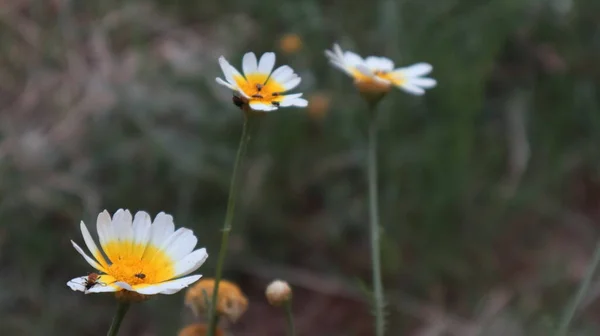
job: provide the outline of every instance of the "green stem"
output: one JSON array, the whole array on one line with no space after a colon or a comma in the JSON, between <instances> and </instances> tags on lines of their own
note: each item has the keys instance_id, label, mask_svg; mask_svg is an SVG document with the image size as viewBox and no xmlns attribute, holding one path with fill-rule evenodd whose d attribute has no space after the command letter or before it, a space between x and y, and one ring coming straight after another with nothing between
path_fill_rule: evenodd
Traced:
<instances>
[{"instance_id":1,"label":"green stem","mask_svg":"<svg viewBox=\"0 0 600 336\"><path fill-rule=\"evenodd\" d=\"M292 308L292 300L290 299L285 303L284 307L286 314L286 319L288 330L288 335L291 336L295 336L295 330L293 317Z\"/></svg>"},{"instance_id":2,"label":"green stem","mask_svg":"<svg viewBox=\"0 0 600 336\"><path fill-rule=\"evenodd\" d=\"M128 310L130 306L130 303L126 302L119 302L118 304L116 313L112 321L111 325L107 334L107 336L115 336L117 335L122 322L124 317Z\"/></svg>"},{"instance_id":3,"label":"green stem","mask_svg":"<svg viewBox=\"0 0 600 336\"><path fill-rule=\"evenodd\" d=\"M216 305L217 300L219 285L222 275L223 267L228 247L228 243L234 217L236 200L238 192L239 182L239 169L243 160L250 137L249 126L251 117L245 113L243 128L235 161L231 180L225 219L222 234L221 242L216 269L214 289L212 296L209 314L209 321L210 321L208 333L209 336L214 336L217 323Z\"/></svg>"},{"instance_id":4,"label":"green stem","mask_svg":"<svg viewBox=\"0 0 600 336\"><path fill-rule=\"evenodd\" d=\"M563 336L567 335L570 324L576 313L578 308L589 289L594 275L597 269L600 262L600 242L598 242L591 262L588 266L587 271L572 302L568 305L563 316L558 330L555 336Z\"/></svg>"},{"instance_id":5,"label":"green stem","mask_svg":"<svg viewBox=\"0 0 600 336\"><path fill-rule=\"evenodd\" d=\"M378 209L379 205L378 199L377 172L377 130L375 104L370 107L370 119L368 135L367 172L368 188L370 227L371 241L372 277L373 284L374 296L375 332L376 336L384 336L384 297L381 271L379 219Z\"/></svg>"}]
</instances>

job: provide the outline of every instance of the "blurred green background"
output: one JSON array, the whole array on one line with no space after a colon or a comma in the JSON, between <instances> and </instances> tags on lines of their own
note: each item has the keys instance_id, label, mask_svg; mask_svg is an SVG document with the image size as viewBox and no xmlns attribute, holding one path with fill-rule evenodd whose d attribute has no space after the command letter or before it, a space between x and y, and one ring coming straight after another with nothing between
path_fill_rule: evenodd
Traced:
<instances>
[{"instance_id":1,"label":"blurred green background","mask_svg":"<svg viewBox=\"0 0 600 336\"><path fill-rule=\"evenodd\" d=\"M111 295L86 295L69 290L66 280L92 271L68 241L82 242L78 221L93 225L99 211L122 208L174 214L176 225L193 228L211 256L200 270L205 276L213 276L230 175L242 124L242 114L231 103L231 93L213 81L220 73L217 57L224 54L238 68L244 52L277 51L277 65L290 64L303 79L299 89L310 101L309 109L282 109L261 119L251 143L225 277L238 283L250 298L249 310L239 323L228 328L232 335L284 335L282 312L268 306L263 296L264 286L274 278L285 278L296 290L295 313L299 335L332 336L372 335L370 309L363 289L370 286L369 246L364 169L366 121L364 104L345 75L329 66L322 52L336 42L363 55L388 55L399 66L419 62L431 62L439 86L418 98L394 89L382 102L380 112L380 194L389 335L488 335L492 336L551 335L561 313L586 270L600 227L600 2L593 0L343 0L164 0L132 1L5 0L0 7L0 316L2 335L105 335L115 306ZM173 335L191 319L180 294L158 297L132 308L120 335ZM573 324L572 335L600 335L598 296L600 284L595 282Z\"/></svg>"}]
</instances>

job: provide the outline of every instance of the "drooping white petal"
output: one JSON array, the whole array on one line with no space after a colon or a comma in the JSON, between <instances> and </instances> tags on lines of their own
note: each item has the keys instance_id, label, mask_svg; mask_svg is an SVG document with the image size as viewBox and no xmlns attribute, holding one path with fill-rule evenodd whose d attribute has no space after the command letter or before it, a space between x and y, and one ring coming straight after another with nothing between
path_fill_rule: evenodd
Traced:
<instances>
[{"instance_id":1,"label":"drooping white petal","mask_svg":"<svg viewBox=\"0 0 600 336\"><path fill-rule=\"evenodd\" d=\"M74 291L78 291L85 292L86 277L85 276L83 277L79 277L72 279L67 282L67 286L68 286Z\"/></svg>"},{"instance_id":2,"label":"drooping white petal","mask_svg":"<svg viewBox=\"0 0 600 336\"><path fill-rule=\"evenodd\" d=\"M257 59L254 53L252 52L247 52L243 57L242 64L242 68L245 76L247 77L248 75L256 72L258 67L257 63Z\"/></svg>"},{"instance_id":3,"label":"drooping white petal","mask_svg":"<svg viewBox=\"0 0 600 336\"><path fill-rule=\"evenodd\" d=\"M334 53L338 56L339 59L344 59L344 55L343 51L339 45L337 43L333 45L333 49Z\"/></svg>"},{"instance_id":4,"label":"drooping white petal","mask_svg":"<svg viewBox=\"0 0 600 336\"><path fill-rule=\"evenodd\" d=\"M232 84L236 82L235 81L233 77L235 75L234 74L231 69L234 69L227 61L223 56L220 56L218 60L223 73L227 81Z\"/></svg>"},{"instance_id":5,"label":"drooping white petal","mask_svg":"<svg viewBox=\"0 0 600 336\"><path fill-rule=\"evenodd\" d=\"M113 285L121 289L127 290L130 291L135 291L135 290L132 286L125 282L119 281L115 282L114 281Z\"/></svg>"},{"instance_id":6,"label":"drooping white petal","mask_svg":"<svg viewBox=\"0 0 600 336\"><path fill-rule=\"evenodd\" d=\"M430 64L426 63L419 63L406 67L396 69L393 73L397 73L403 76L408 77L415 77L422 76L428 74L432 71L432 67Z\"/></svg>"},{"instance_id":7,"label":"drooping white petal","mask_svg":"<svg viewBox=\"0 0 600 336\"><path fill-rule=\"evenodd\" d=\"M114 286L113 284L116 280L115 278L111 276L106 274L101 274L97 280L97 283L88 290L87 289L86 294L89 293L95 293L114 292L119 290L119 288Z\"/></svg>"},{"instance_id":8,"label":"drooping white petal","mask_svg":"<svg viewBox=\"0 0 600 336\"><path fill-rule=\"evenodd\" d=\"M87 228L83 221L81 221L80 224L80 230L81 230L84 241L88 249L101 265L107 265L107 263L102 255L101 251L99 250Z\"/></svg>"},{"instance_id":9,"label":"drooping white petal","mask_svg":"<svg viewBox=\"0 0 600 336\"><path fill-rule=\"evenodd\" d=\"M153 246L160 247L166 239L172 235L175 229L175 228L172 216L164 213L165 212L160 212L155 218L153 223L151 226L151 235L150 242Z\"/></svg>"},{"instance_id":10,"label":"drooping white petal","mask_svg":"<svg viewBox=\"0 0 600 336\"><path fill-rule=\"evenodd\" d=\"M287 91L293 89L299 85L301 81L301 78L297 76L287 81L281 83L281 84L286 92Z\"/></svg>"},{"instance_id":11,"label":"drooping white petal","mask_svg":"<svg viewBox=\"0 0 600 336\"><path fill-rule=\"evenodd\" d=\"M221 85L225 86L232 90L236 90L238 89L229 83L225 81L220 78L217 77L216 80L217 83Z\"/></svg>"},{"instance_id":12,"label":"drooping white petal","mask_svg":"<svg viewBox=\"0 0 600 336\"><path fill-rule=\"evenodd\" d=\"M408 93L416 95L423 95L425 92L425 90L418 86L410 84L411 83L406 83L397 87L407 92Z\"/></svg>"},{"instance_id":13,"label":"drooping white petal","mask_svg":"<svg viewBox=\"0 0 600 336\"><path fill-rule=\"evenodd\" d=\"M119 287L112 285L96 285L86 291L86 294L91 293L98 293L115 292L120 290L120 287Z\"/></svg>"},{"instance_id":14,"label":"drooping white petal","mask_svg":"<svg viewBox=\"0 0 600 336\"><path fill-rule=\"evenodd\" d=\"M253 110L260 111L268 112L277 110L278 108L270 103L265 103L260 101L256 101L250 100L249 105Z\"/></svg>"},{"instance_id":15,"label":"drooping white petal","mask_svg":"<svg viewBox=\"0 0 600 336\"><path fill-rule=\"evenodd\" d=\"M270 74L275 64L275 53L271 52L265 52L261 57L258 66L258 71L259 73Z\"/></svg>"},{"instance_id":16,"label":"drooping white petal","mask_svg":"<svg viewBox=\"0 0 600 336\"><path fill-rule=\"evenodd\" d=\"M180 260L175 264L175 277L181 277L190 274L196 270L205 262L208 257L208 255L205 248L201 248L187 255Z\"/></svg>"},{"instance_id":17,"label":"drooping white petal","mask_svg":"<svg viewBox=\"0 0 600 336\"><path fill-rule=\"evenodd\" d=\"M154 285L147 286L140 288L134 288L135 291L141 294L148 295L159 294L173 294L178 292L182 289L187 287L201 278L201 275L194 275L186 277L175 280L169 281Z\"/></svg>"},{"instance_id":18,"label":"drooping white petal","mask_svg":"<svg viewBox=\"0 0 600 336\"><path fill-rule=\"evenodd\" d=\"M185 228L178 228L163 244L161 250L173 260L175 261L179 260L193 251L197 243L197 239L194 234L192 230Z\"/></svg>"},{"instance_id":19,"label":"drooping white petal","mask_svg":"<svg viewBox=\"0 0 600 336\"><path fill-rule=\"evenodd\" d=\"M92 258L87 255L74 241L71 241L72 244L76 251L80 253L88 263L89 264L96 269L102 272L106 272L105 269Z\"/></svg>"},{"instance_id":20,"label":"drooping white petal","mask_svg":"<svg viewBox=\"0 0 600 336\"><path fill-rule=\"evenodd\" d=\"M407 81L411 84L422 87L423 88L432 88L436 86L438 82L434 79L430 78L422 78L419 77L415 78L411 78Z\"/></svg>"}]
</instances>

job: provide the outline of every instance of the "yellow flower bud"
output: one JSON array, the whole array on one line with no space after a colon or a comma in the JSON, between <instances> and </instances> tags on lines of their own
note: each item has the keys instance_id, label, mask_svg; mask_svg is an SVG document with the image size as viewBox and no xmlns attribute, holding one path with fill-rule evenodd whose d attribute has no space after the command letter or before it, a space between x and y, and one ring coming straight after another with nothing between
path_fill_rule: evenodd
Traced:
<instances>
[{"instance_id":1,"label":"yellow flower bud","mask_svg":"<svg viewBox=\"0 0 600 336\"><path fill-rule=\"evenodd\" d=\"M237 285L226 280L220 280L219 285L216 309L217 313L233 322L237 321L247 310L248 303L248 299ZM215 280L211 278L207 278L198 282L186 292L185 301L186 306L190 307L197 316L208 311L207 303L210 303L214 290Z\"/></svg>"}]
</instances>

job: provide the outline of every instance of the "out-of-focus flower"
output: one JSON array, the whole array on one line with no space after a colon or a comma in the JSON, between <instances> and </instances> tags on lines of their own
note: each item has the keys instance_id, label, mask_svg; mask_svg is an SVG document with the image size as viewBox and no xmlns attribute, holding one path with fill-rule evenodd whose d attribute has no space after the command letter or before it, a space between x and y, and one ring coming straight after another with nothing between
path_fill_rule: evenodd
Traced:
<instances>
[{"instance_id":1,"label":"out-of-focus flower","mask_svg":"<svg viewBox=\"0 0 600 336\"><path fill-rule=\"evenodd\" d=\"M242 63L243 76L239 71L229 64L222 55L219 59L219 63L226 79L216 78L216 82L234 91L233 101L235 105L245 110L249 108L256 111L262 111L267 112L276 110L280 107L287 107L291 106L306 107L308 103L305 99L301 98L302 93L288 94L284 96L284 93L300 85L301 79L289 66L285 65L279 67L273 71L275 63L275 54L271 52L264 53L258 62L254 52L249 52L244 55Z\"/></svg>"},{"instance_id":2,"label":"out-of-focus flower","mask_svg":"<svg viewBox=\"0 0 600 336\"><path fill-rule=\"evenodd\" d=\"M234 323L246 312L248 304L248 299L237 285L226 280L220 280L219 285L216 309L217 313L227 318ZM210 304L214 290L215 280L211 278L209 279L203 279L186 291L185 304L192 309L197 316L203 313L208 312L208 308L207 304Z\"/></svg>"},{"instance_id":3,"label":"out-of-focus flower","mask_svg":"<svg viewBox=\"0 0 600 336\"><path fill-rule=\"evenodd\" d=\"M269 303L274 306L280 306L292 299L292 290L287 282L280 280L276 280L271 282L266 289L265 295Z\"/></svg>"},{"instance_id":4,"label":"out-of-focus flower","mask_svg":"<svg viewBox=\"0 0 600 336\"><path fill-rule=\"evenodd\" d=\"M184 328L180 330L178 336L204 336L208 335L208 325L207 325L203 323L196 323L189 325ZM219 328L217 328L214 335L217 336L223 336L225 335L223 331Z\"/></svg>"},{"instance_id":5,"label":"out-of-focus flower","mask_svg":"<svg viewBox=\"0 0 600 336\"><path fill-rule=\"evenodd\" d=\"M330 104L330 98L328 94L322 93L316 93L311 95L308 99L309 102L308 107L308 113L310 118L314 120L322 120L327 114L329 110Z\"/></svg>"},{"instance_id":6,"label":"out-of-focus flower","mask_svg":"<svg viewBox=\"0 0 600 336\"><path fill-rule=\"evenodd\" d=\"M390 90L391 86L395 86L411 94L418 95L424 95L425 89L434 88L437 84L435 79L424 77L432 71L432 66L427 63L419 63L406 67L398 68L394 68L394 61L384 57L370 56L364 59L355 53L348 51L343 52L339 45L335 44L331 50L326 50L325 53L332 65L341 70L353 78L356 86L361 93L369 95L382 95L386 93Z\"/></svg>"},{"instance_id":7,"label":"out-of-focus flower","mask_svg":"<svg viewBox=\"0 0 600 336\"><path fill-rule=\"evenodd\" d=\"M281 37L279 41L279 46L282 52L286 53L287 54L292 54L298 52L302 47L302 41L300 37L296 34L292 33L288 34L286 34Z\"/></svg>"},{"instance_id":8,"label":"out-of-focus flower","mask_svg":"<svg viewBox=\"0 0 600 336\"><path fill-rule=\"evenodd\" d=\"M160 294L173 294L197 281L202 275L185 276L195 271L202 265L208 256L204 248L195 250L197 239L191 230L184 228L174 229L173 217L162 212L158 214L152 222L149 214L143 211L136 212L134 219L128 210L119 209L112 218L106 210L97 216L97 229L102 252L97 246L84 223L79 224L85 243L93 258L89 256L76 243L72 241L74 247L90 265L100 272L72 279L66 284L73 290L88 293L117 292L117 299L131 301L140 301L149 295Z\"/></svg>"}]
</instances>

